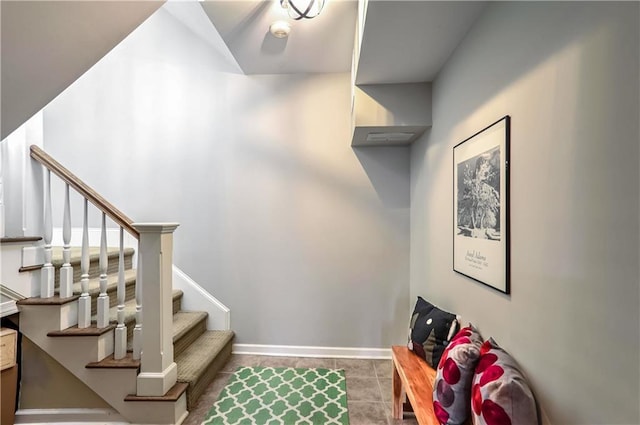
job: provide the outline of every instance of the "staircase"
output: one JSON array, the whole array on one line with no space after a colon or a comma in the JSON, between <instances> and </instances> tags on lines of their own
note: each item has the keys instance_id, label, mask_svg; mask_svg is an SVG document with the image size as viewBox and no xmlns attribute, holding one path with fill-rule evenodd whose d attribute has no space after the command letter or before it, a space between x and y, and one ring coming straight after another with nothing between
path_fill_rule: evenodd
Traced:
<instances>
[{"instance_id":1,"label":"staircase","mask_svg":"<svg viewBox=\"0 0 640 425\"><path fill-rule=\"evenodd\" d=\"M40 270L39 289L29 291L41 295L18 301L20 331L113 407L123 418L133 424L180 424L218 372L230 357L234 332L227 330L207 330L208 312L182 310L183 291L172 289L173 230L178 226L174 223L135 223L42 150L32 146L30 155L44 166L45 176L44 199L44 264ZM63 247L52 247L51 174L57 174L66 184L63 225ZM81 247L70 247L71 227L69 195L70 187L85 198ZM102 226L99 247L89 247L87 211L89 201L102 212ZM107 216L119 226L120 241L118 247L107 247ZM136 238L136 249L124 247L124 231ZM133 269L135 255L138 269Z\"/></svg>"},{"instance_id":2,"label":"staircase","mask_svg":"<svg viewBox=\"0 0 640 425\"><path fill-rule=\"evenodd\" d=\"M52 262L55 269L56 295L52 298L29 298L18 302L21 313L21 331L86 383L103 383L102 388L90 387L125 417L134 423L179 423L185 414L174 408L174 412L163 416L174 417L174 421L149 422L151 412L146 407L151 401L153 410L170 412L184 392L187 410L193 406L220 369L224 366L230 356L233 331L206 330L207 313L181 310L182 291L173 290L173 341L174 357L178 370L178 383L163 397L139 397L135 395L136 374L141 362L132 358L133 330L135 323L136 304L135 297L136 269L132 269L134 250L130 248L124 250L124 263L126 294L125 301L125 323L127 327L127 339L129 351L124 359L115 360L107 347L112 339L105 335L113 332L117 322L117 289L119 248L107 249L108 262L107 291L110 301L109 317L111 325L106 328L98 329L94 326L81 330L74 326L58 330L54 324L64 322L64 309L73 310L73 304L81 294L80 274L81 248L71 248L71 265L74 271L73 298L60 299L58 292L60 271L63 264L62 248L54 248ZM89 292L92 296L91 311L93 323L97 317L97 297L100 291L99 278L99 248L90 248ZM79 349L86 360L69 368L66 363L79 360L70 358ZM52 316L61 317L57 320L50 320ZM168 405L157 409L162 404Z\"/></svg>"}]
</instances>

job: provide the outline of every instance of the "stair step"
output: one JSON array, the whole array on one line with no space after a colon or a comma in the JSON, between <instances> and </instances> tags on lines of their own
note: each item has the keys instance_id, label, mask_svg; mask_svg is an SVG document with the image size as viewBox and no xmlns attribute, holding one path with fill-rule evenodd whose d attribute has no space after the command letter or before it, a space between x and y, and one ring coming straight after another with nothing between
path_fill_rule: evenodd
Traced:
<instances>
[{"instance_id":1,"label":"stair step","mask_svg":"<svg viewBox=\"0 0 640 425\"><path fill-rule=\"evenodd\" d=\"M125 401L177 401L180 397L187 389L187 385L183 383L178 382L163 396L138 396L134 394L129 395L125 397Z\"/></svg>"},{"instance_id":2,"label":"stair step","mask_svg":"<svg viewBox=\"0 0 640 425\"><path fill-rule=\"evenodd\" d=\"M125 271L125 300L130 300L135 297L136 269L130 269ZM118 277L117 273L107 275L107 294L109 295L110 307L117 307L117 291ZM89 279L88 284L89 288L88 292L91 297L91 314L94 315L97 313L97 297L100 292L99 276ZM79 296L82 292L82 287L80 282L75 282L72 287L73 293ZM59 295L59 288L56 288L55 293Z\"/></svg>"},{"instance_id":3,"label":"stair step","mask_svg":"<svg viewBox=\"0 0 640 425\"><path fill-rule=\"evenodd\" d=\"M173 315L173 334L174 358L181 354L181 353L201 335L206 331L208 313L204 312L195 312L179 311Z\"/></svg>"},{"instance_id":4,"label":"stair step","mask_svg":"<svg viewBox=\"0 0 640 425\"><path fill-rule=\"evenodd\" d=\"M100 281L99 277L89 278L88 285L89 289L88 291L91 296L97 296L100 291ZM117 273L107 274L107 292L117 292L118 275ZM135 284L137 271L134 269L129 269L124 271L125 283L129 285ZM80 280L72 284L73 294L81 294L82 290L82 286Z\"/></svg>"},{"instance_id":5,"label":"stair step","mask_svg":"<svg viewBox=\"0 0 640 425\"><path fill-rule=\"evenodd\" d=\"M71 255L70 263L73 268L73 282L79 282L81 277L81 247L70 247ZM90 263L89 272L89 278L99 277L99 265L100 247L89 247L89 254ZM52 247L52 264L55 269L55 286L59 286L59 279L60 269L63 263L63 251L62 247ZM119 248L115 247L108 247L107 252L108 263L107 270L107 274L116 273L117 275L118 268ZM124 254L125 270L133 268L133 255L136 251L132 248L124 248Z\"/></svg>"},{"instance_id":6,"label":"stair step","mask_svg":"<svg viewBox=\"0 0 640 425\"><path fill-rule=\"evenodd\" d=\"M57 295L53 295L55 296L48 298L32 297L23 299L16 302L17 305L63 305L77 300L80 297L76 295L66 298L62 298Z\"/></svg>"},{"instance_id":7,"label":"stair step","mask_svg":"<svg viewBox=\"0 0 640 425\"><path fill-rule=\"evenodd\" d=\"M124 315L124 322L127 327L127 339L131 340L133 334L133 330L135 322L136 304L135 299L130 299L125 302ZM173 313L176 313L180 307L180 303L184 293L180 290L173 290ZM109 322L113 324L117 324L117 306L109 308ZM91 322L97 322L97 315L92 315Z\"/></svg>"},{"instance_id":8,"label":"stair step","mask_svg":"<svg viewBox=\"0 0 640 425\"><path fill-rule=\"evenodd\" d=\"M66 329L58 331L51 331L47 333L47 336L52 337L58 337L81 336L99 336L104 334L114 329L117 326L113 324L103 328L97 328L95 324L93 324L89 327L85 328L80 328L76 325Z\"/></svg>"},{"instance_id":9,"label":"stair step","mask_svg":"<svg viewBox=\"0 0 640 425\"><path fill-rule=\"evenodd\" d=\"M206 320L209 315L205 312L197 312L179 311L173 315L173 330L174 358L179 355L201 335L206 331ZM133 360L132 355L132 341L128 340L128 354L124 359L115 360L112 355L99 362L88 363L87 368L134 368L139 367L139 360ZM66 336L93 335L100 331L93 326L88 328L83 332L74 327L62 331L50 332L48 336ZM109 329L113 329L115 325L110 325Z\"/></svg>"},{"instance_id":10,"label":"stair step","mask_svg":"<svg viewBox=\"0 0 640 425\"><path fill-rule=\"evenodd\" d=\"M25 236L21 237L19 236L17 237L4 237L0 238L0 244L15 243L28 243L37 242L43 239L39 236Z\"/></svg>"},{"instance_id":11,"label":"stair step","mask_svg":"<svg viewBox=\"0 0 640 425\"><path fill-rule=\"evenodd\" d=\"M173 316L172 340L174 345L174 358L179 354L203 333L206 331L206 320L209 315L205 312L195 312L177 311ZM127 350L130 351L133 349L133 343L131 338L128 338L127 345Z\"/></svg>"},{"instance_id":12,"label":"stair step","mask_svg":"<svg viewBox=\"0 0 640 425\"><path fill-rule=\"evenodd\" d=\"M98 362L93 362L89 363L84 367L89 368L118 368L135 369L139 369L140 365L140 360L135 360L132 353L128 352L124 358L116 360L113 354Z\"/></svg>"},{"instance_id":13,"label":"stair step","mask_svg":"<svg viewBox=\"0 0 640 425\"><path fill-rule=\"evenodd\" d=\"M231 354L232 342L234 335L233 331L206 331L201 335L188 347L179 355L175 357L175 361L178 367L178 382L183 382L188 384L187 395L187 409L191 409L218 372L226 363Z\"/></svg>"}]
</instances>

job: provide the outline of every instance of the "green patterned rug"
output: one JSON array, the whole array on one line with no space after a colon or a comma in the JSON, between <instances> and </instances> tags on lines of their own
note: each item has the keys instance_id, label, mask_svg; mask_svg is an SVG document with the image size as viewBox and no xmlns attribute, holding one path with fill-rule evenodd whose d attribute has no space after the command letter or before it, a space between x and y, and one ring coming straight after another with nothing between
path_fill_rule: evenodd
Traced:
<instances>
[{"instance_id":1,"label":"green patterned rug","mask_svg":"<svg viewBox=\"0 0 640 425\"><path fill-rule=\"evenodd\" d=\"M349 425L348 417L345 376L343 370L257 367L239 367L205 418L202 425L303 425Z\"/></svg>"}]
</instances>

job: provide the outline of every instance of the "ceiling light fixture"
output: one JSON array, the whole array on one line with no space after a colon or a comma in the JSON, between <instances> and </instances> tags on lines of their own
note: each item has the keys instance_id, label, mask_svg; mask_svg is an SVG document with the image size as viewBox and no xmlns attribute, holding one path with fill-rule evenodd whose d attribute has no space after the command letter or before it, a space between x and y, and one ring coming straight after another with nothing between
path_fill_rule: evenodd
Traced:
<instances>
[{"instance_id":1,"label":"ceiling light fixture","mask_svg":"<svg viewBox=\"0 0 640 425\"><path fill-rule=\"evenodd\" d=\"M313 18L319 15L323 8L326 0L280 0L281 7L287 10L290 17L295 20L299 20L304 18L309 19Z\"/></svg>"},{"instance_id":2,"label":"ceiling light fixture","mask_svg":"<svg viewBox=\"0 0 640 425\"><path fill-rule=\"evenodd\" d=\"M289 24L284 21L280 20L276 21L270 25L269 30L272 35L277 38L285 38L289 35L291 28Z\"/></svg>"}]
</instances>

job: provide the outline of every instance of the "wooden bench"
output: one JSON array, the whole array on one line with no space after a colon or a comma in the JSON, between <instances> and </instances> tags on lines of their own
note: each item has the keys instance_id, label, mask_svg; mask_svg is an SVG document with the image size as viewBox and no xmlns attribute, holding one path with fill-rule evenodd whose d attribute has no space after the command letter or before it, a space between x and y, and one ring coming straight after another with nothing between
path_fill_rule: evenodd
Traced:
<instances>
[{"instance_id":1,"label":"wooden bench","mask_svg":"<svg viewBox=\"0 0 640 425\"><path fill-rule=\"evenodd\" d=\"M412 352L405 346L392 346L393 369L392 376L392 413L394 419L403 419L403 392L407 396L415 414L417 420L420 425L440 425L434 413L432 395L436 372L427 363ZM470 418L467 423L471 423Z\"/></svg>"}]
</instances>

